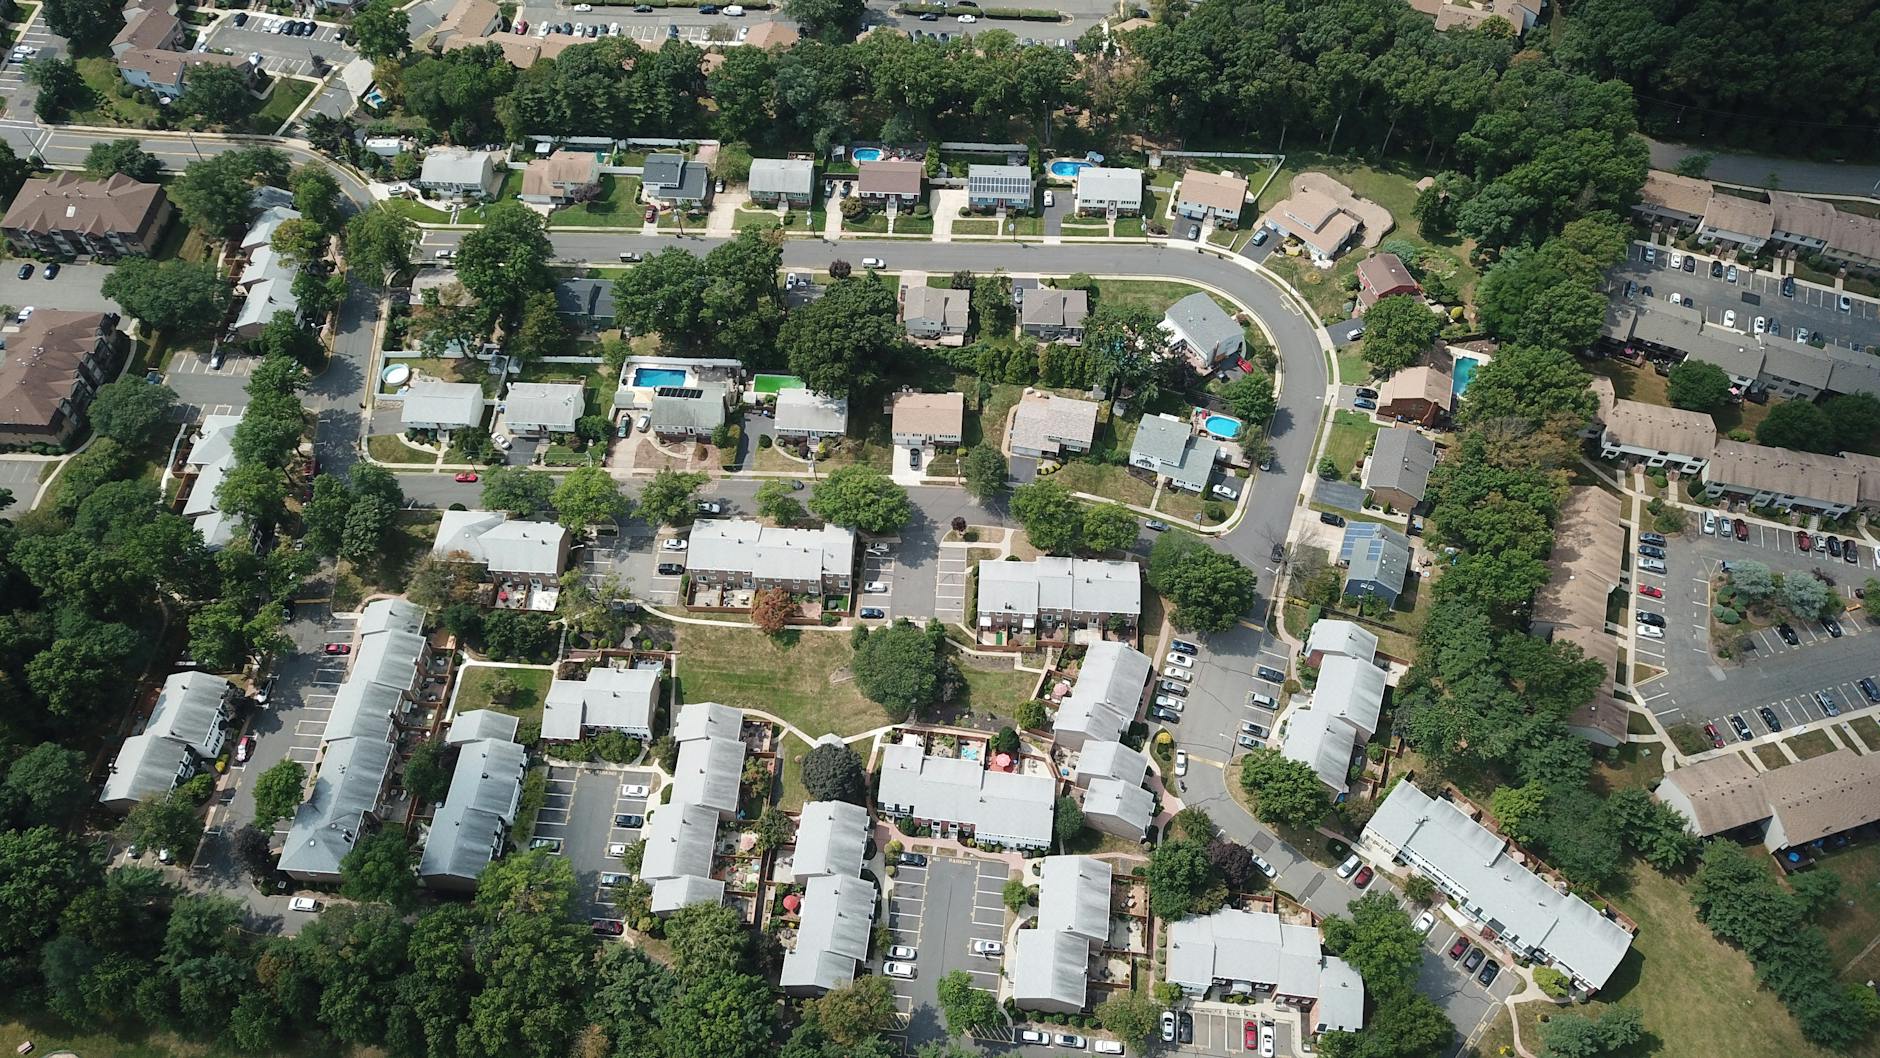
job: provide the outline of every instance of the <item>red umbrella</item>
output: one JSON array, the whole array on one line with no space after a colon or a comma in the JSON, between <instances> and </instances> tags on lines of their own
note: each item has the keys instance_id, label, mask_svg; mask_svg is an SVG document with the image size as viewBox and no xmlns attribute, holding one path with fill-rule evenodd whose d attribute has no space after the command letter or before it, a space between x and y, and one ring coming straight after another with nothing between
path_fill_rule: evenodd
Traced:
<instances>
[{"instance_id":1,"label":"red umbrella","mask_svg":"<svg viewBox=\"0 0 1880 1058\"><path fill-rule=\"evenodd\" d=\"M1000 753L995 756L994 761L996 767L1002 770L1009 768L1011 766L1012 760L1008 754Z\"/></svg>"},{"instance_id":2,"label":"red umbrella","mask_svg":"<svg viewBox=\"0 0 1880 1058\"><path fill-rule=\"evenodd\" d=\"M786 910L793 913L799 910L801 903L800 897L796 894L792 893L785 896L783 900L783 904Z\"/></svg>"}]
</instances>

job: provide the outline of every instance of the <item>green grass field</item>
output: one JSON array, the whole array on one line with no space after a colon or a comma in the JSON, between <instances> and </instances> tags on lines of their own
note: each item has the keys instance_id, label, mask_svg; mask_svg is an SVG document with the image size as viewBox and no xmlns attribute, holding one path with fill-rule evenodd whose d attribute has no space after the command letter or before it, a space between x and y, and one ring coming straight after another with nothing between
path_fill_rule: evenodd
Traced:
<instances>
[{"instance_id":1,"label":"green grass field","mask_svg":"<svg viewBox=\"0 0 1880 1058\"><path fill-rule=\"evenodd\" d=\"M685 624L673 626L683 701L714 701L735 707L756 709L780 716L813 737L832 732L846 736L890 723L881 707L861 696L848 670L854 654L847 633L808 630L792 631L774 639L751 627L729 626L722 629Z\"/></svg>"},{"instance_id":2,"label":"green grass field","mask_svg":"<svg viewBox=\"0 0 1880 1058\"><path fill-rule=\"evenodd\" d=\"M1334 422L1324 454L1332 459L1342 473L1349 473L1364 456L1370 443L1378 431L1378 426L1367 416L1360 412L1349 410L1340 410L1335 413Z\"/></svg>"},{"instance_id":3,"label":"green grass field","mask_svg":"<svg viewBox=\"0 0 1880 1058\"><path fill-rule=\"evenodd\" d=\"M277 78L267 98L260 107L237 124L233 130L262 135L273 135L313 92L315 86L307 81L291 78Z\"/></svg>"},{"instance_id":4,"label":"green grass field","mask_svg":"<svg viewBox=\"0 0 1880 1058\"><path fill-rule=\"evenodd\" d=\"M463 669L455 707L458 713L478 709L493 709L529 720L540 721L543 714L546 696L554 674L546 668L522 668L475 666ZM516 688L506 703L494 700L493 695L506 680Z\"/></svg>"},{"instance_id":5,"label":"green grass field","mask_svg":"<svg viewBox=\"0 0 1880 1058\"><path fill-rule=\"evenodd\" d=\"M633 177L603 174L600 181L600 195L596 199L558 210L551 215L550 226L582 226L639 227L643 226L643 209L637 201L641 181Z\"/></svg>"}]
</instances>

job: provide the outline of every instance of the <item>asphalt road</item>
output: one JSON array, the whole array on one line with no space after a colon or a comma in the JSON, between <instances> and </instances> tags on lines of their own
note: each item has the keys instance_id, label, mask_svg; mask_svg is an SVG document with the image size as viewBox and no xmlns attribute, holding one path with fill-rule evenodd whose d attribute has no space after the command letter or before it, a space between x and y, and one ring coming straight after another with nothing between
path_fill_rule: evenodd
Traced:
<instances>
[{"instance_id":1,"label":"asphalt road","mask_svg":"<svg viewBox=\"0 0 1880 1058\"><path fill-rule=\"evenodd\" d=\"M1666 300L1673 291L1693 301L1710 323L1721 327L1725 311L1735 312L1735 329L1750 334L1756 315L1774 320L1784 337L1793 337L1798 327L1820 335L1831 344L1872 348L1880 344L1880 303L1859 295L1849 295L1850 312L1838 311L1839 291L1797 280L1795 298L1783 298L1780 293L1781 277L1740 266L1737 284L1709 276L1711 257L1692 254L1697 263L1695 272L1672 271L1667 247L1655 247L1655 262L1648 263L1641 259L1645 244L1633 243L1628 249L1628 259L1611 273L1620 297L1627 280L1653 287L1652 298Z\"/></svg>"},{"instance_id":2,"label":"asphalt road","mask_svg":"<svg viewBox=\"0 0 1880 1058\"><path fill-rule=\"evenodd\" d=\"M981 862L933 856L926 867L897 867L893 892L888 900L887 917L893 944L911 946L917 950L915 979L892 979L897 1009L909 1017L905 1035L915 1045L944 1038L947 1033L937 1000L937 981L948 973L958 970L969 972L976 987L996 991L1001 959L971 954L973 940L1001 940L1005 914L1001 894L1007 875L1003 862ZM879 973L882 959L873 968Z\"/></svg>"},{"instance_id":3,"label":"asphalt road","mask_svg":"<svg viewBox=\"0 0 1880 1058\"><path fill-rule=\"evenodd\" d=\"M1777 186L1786 191L1869 196L1880 194L1880 166L1814 162L1798 159L1712 151L1700 146L1690 146L1648 139L1652 167L1671 171L1683 158L1700 153L1712 155L1705 176L1709 180L1753 186Z\"/></svg>"}]
</instances>

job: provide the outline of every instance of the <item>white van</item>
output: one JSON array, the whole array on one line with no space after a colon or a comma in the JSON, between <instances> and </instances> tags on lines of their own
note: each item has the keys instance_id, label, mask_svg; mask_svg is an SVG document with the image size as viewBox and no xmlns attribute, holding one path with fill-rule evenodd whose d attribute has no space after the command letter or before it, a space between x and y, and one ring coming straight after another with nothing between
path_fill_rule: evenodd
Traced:
<instances>
[{"instance_id":1,"label":"white van","mask_svg":"<svg viewBox=\"0 0 1880 1058\"><path fill-rule=\"evenodd\" d=\"M745 13L744 7L737 5L731 5L722 8L720 13L729 17L742 17Z\"/></svg>"},{"instance_id":2,"label":"white van","mask_svg":"<svg viewBox=\"0 0 1880 1058\"><path fill-rule=\"evenodd\" d=\"M872 257L863 257L861 263L863 267L869 269L881 269L885 268L885 263L883 259Z\"/></svg>"},{"instance_id":3,"label":"white van","mask_svg":"<svg viewBox=\"0 0 1880 1058\"><path fill-rule=\"evenodd\" d=\"M1093 1048L1096 1053L1110 1055L1125 1055L1125 1045L1119 1041L1103 1039L1094 1040Z\"/></svg>"},{"instance_id":4,"label":"white van","mask_svg":"<svg viewBox=\"0 0 1880 1058\"><path fill-rule=\"evenodd\" d=\"M1702 532L1708 535L1714 535L1717 527L1717 520L1714 512L1706 511L1703 517Z\"/></svg>"}]
</instances>

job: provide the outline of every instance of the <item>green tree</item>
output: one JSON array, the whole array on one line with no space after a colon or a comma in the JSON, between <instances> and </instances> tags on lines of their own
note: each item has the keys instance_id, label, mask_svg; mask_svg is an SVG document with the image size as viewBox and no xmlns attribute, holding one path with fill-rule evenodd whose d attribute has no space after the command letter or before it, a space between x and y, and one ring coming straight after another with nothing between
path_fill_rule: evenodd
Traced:
<instances>
[{"instance_id":1,"label":"green tree","mask_svg":"<svg viewBox=\"0 0 1880 1058\"><path fill-rule=\"evenodd\" d=\"M1235 414L1251 425L1265 423L1273 414L1276 408L1276 400L1273 379L1268 375L1259 373L1243 375L1222 387L1218 395Z\"/></svg>"},{"instance_id":2,"label":"green tree","mask_svg":"<svg viewBox=\"0 0 1880 1058\"><path fill-rule=\"evenodd\" d=\"M498 467L485 474L482 492L482 504L486 509L503 511L518 517L527 517L550 508L556 489L552 476L520 467Z\"/></svg>"},{"instance_id":3,"label":"green tree","mask_svg":"<svg viewBox=\"0 0 1880 1058\"><path fill-rule=\"evenodd\" d=\"M301 802L307 775L305 766L290 758L285 758L260 773L254 783L255 825L265 827L279 820L292 817Z\"/></svg>"},{"instance_id":4,"label":"green tree","mask_svg":"<svg viewBox=\"0 0 1880 1058\"><path fill-rule=\"evenodd\" d=\"M0 783L0 816L22 828L43 825L58 825L89 799L88 778L85 758L81 753L44 741L16 758L6 770L4 781Z\"/></svg>"},{"instance_id":5,"label":"green tree","mask_svg":"<svg viewBox=\"0 0 1880 1058\"><path fill-rule=\"evenodd\" d=\"M420 743L412 752L405 765L402 783L416 802L433 804L442 801L447 794L453 772L444 763L445 747L437 741L426 741Z\"/></svg>"},{"instance_id":6,"label":"green tree","mask_svg":"<svg viewBox=\"0 0 1880 1058\"><path fill-rule=\"evenodd\" d=\"M1880 429L1880 398L1869 392L1833 395L1820 405L1828 420L1834 448L1841 450L1862 450Z\"/></svg>"},{"instance_id":7,"label":"green tree","mask_svg":"<svg viewBox=\"0 0 1880 1058\"><path fill-rule=\"evenodd\" d=\"M1261 820L1274 825L1295 828L1310 827L1321 818L1329 806L1327 791L1310 765L1284 757L1274 749L1255 749L1242 759L1240 779L1242 787L1256 802L1256 814Z\"/></svg>"},{"instance_id":8,"label":"green tree","mask_svg":"<svg viewBox=\"0 0 1880 1058\"><path fill-rule=\"evenodd\" d=\"M42 121L52 122L61 119L76 102L82 98L85 91L85 84L73 61L54 57L41 57L28 60L23 69L25 80L37 88L33 105L34 111Z\"/></svg>"},{"instance_id":9,"label":"green tree","mask_svg":"<svg viewBox=\"0 0 1880 1058\"><path fill-rule=\"evenodd\" d=\"M1041 730L1050 725L1050 718L1044 704L1036 699L1030 699L1019 704L1014 712L1014 721L1019 728L1029 730Z\"/></svg>"},{"instance_id":10,"label":"green tree","mask_svg":"<svg viewBox=\"0 0 1880 1058\"><path fill-rule=\"evenodd\" d=\"M682 991L661 1010L663 1053L674 1058L758 1058L770 1052L778 1007L772 997L770 986L762 979L738 973L714 972L687 979Z\"/></svg>"},{"instance_id":11,"label":"green tree","mask_svg":"<svg viewBox=\"0 0 1880 1058\"><path fill-rule=\"evenodd\" d=\"M1784 604L1797 615L1807 619L1819 619L1839 613L1842 608L1841 598L1827 584L1812 576L1792 575L1784 578L1781 593Z\"/></svg>"},{"instance_id":12,"label":"green tree","mask_svg":"<svg viewBox=\"0 0 1880 1058\"><path fill-rule=\"evenodd\" d=\"M789 17L801 27L804 33L830 43L846 42L853 39L860 26L866 9L863 0L786 0L785 10Z\"/></svg>"},{"instance_id":13,"label":"green tree","mask_svg":"<svg viewBox=\"0 0 1880 1058\"><path fill-rule=\"evenodd\" d=\"M236 234L249 224L255 212L251 199L252 189L262 183L280 186L287 180L291 167L286 156L273 148L251 147L206 157L191 163L168 188L169 196L190 225L213 235L228 236Z\"/></svg>"},{"instance_id":14,"label":"green tree","mask_svg":"<svg viewBox=\"0 0 1880 1058\"><path fill-rule=\"evenodd\" d=\"M175 104L185 112L200 115L212 123L226 125L235 123L251 109L253 97L249 94L248 73L237 66L202 65L192 69L183 92Z\"/></svg>"},{"instance_id":15,"label":"green tree","mask_svg":"<svg viewBox=\"0 0 1880 1058\"><path fill-rule=\"evenodd\" d=\"M67 39L74 47L107 42L123 24L120 9L105 0L48 0L44 8L47 26L56 34Z\"/></svg>"},{"instance_id":16,"label":"green tree","mask_svg":"<svg viewBox=\"0 0 1880 1058\"><path fill-rule=\"evenodd\" d=\"M676 526L690 522L695 514L694 497L708 479L705 474L679 472L663 467L640 490L640 509L642 518L650 524Z\"/></svg>"},{"instance_id":17,"label":"green tree","mask_svg":"<svg viewBox=\"0 0 1880 1058\"><path fill-rule=\"evenodd\" d=\"M1039 550L1052 554L1066 554L1079 549L1084 524L1083 507L1063 484L1051 478L1044 478L1019 487L1013 491L1010 502L1011 514L1025 530L1032 545Z\"/></svg>"},{"instance_id":18,"label":"green tree","mask_svg":"<svg viewBox=\"0 0 1880 1058\"><path fill-rule=\"evenodd\" d=\"M417 882L412 851L404 834L399 829L383 829L358 840L341 862L341 893L349 899L362 902L381 902L401 911L409 911L416 901Z\"/></svg>"},{"instance_id":19,"label":"green tree","mask_svg":"<svg viewBox=\"0 0 1880 1058\"><path fill-rule=\"evenodd\" d=\"M148 324L176 336L206 333L221 319L229 298L228 288L212 263L198 263L181 260L159 261L132 256L119 263L99 288L105 297L117 302L125 311Z\"/></svg>"},{"instance_id":20,"label":"green tree","mask_svg":"<svg viewBox=\"0 0 1880 1058\"><path fill-rule=\"evenodd\" d=\"M514 319L530 295L550 287L551 279L546 265L553 253L543 217L517 201L504 201L485 208L483 226L465 235L458 246L456 260L458 280L484 310L502 319Z\"/></svg>"},{"instance_id":21,"label":"green tree","mask_svg":"<svg viewBox=\"0 0 1880 1058\"><path fill-rule=\"evenodd\" d=\"M877 386L884 370L892 368L908 348L898 317L896 289L878 275L870 274L867 278L839 281L830 286L821 298L791 312L783 324L778 342L792 371L813 392L852 399Z\"/></svg>"},{"instance_id":22,"label":"green tree","mask_svg":"<svg viewBox=\"0 0 1880 1058\"><path fill-rule=\"evenodd\" d=\"M343 247L351 272L367 283L383 288L392 277L412 265L412 250L420 234L415 222L406 217L381 208L360 211L347 220L344 232Z\"/></svg>"},{"instance_id":23,"label":"green tree","mask_svg":"<svg viewBox=\"0 0 1880 1058\"><path fill-rule=\"evenodd\" d=\"M222 512L236 516L249 525L273 525L283 513L288 481L283 471L262 463L240 463L225 475L217 490L216 497Z\"/></svg>"},{"instance_id":24,"label":"green tree","mask_svg":"<svg viewBox=\"0 0 1880 1058\"><path fill-rule=\"evenodd\" d=\"M152 385L140 379L121 378L99 388L91 403L88 413L96 432L128 447L137 448L156 440L177 400L175 392L165 385Z\"/></svg>"},{"instance_id":25,"label":"green tree","mask_svg":"<svg viewBox=\"0 0 1880 1058\"><path fill-rule=\"evenodd\" d=\"M290 219L280 222L270 240L270 247L278 254L298 264L303 264L320 259L323 255L326 245L326 236L313 221L305 219Z\"/></svg>"},{"instance_id":26,"label":"green tree","mask_svg":"<svg viewBox=\"0 0 1880 1058\"><path fill-rule=\"evenodd\" d=\"M1056 802L1053 823L1053 833L1060 849L1072 841L1081 833L1085 824L1084 816L1076 800L1067 796L1060 796Z\"/></svg>"},{"instance_id":27,"label":"green tree","mask_svg":"<svg viewBox=\"0 0 1880 1058\"><path fill-rule=\"evenodd\" d=\"M1135 544L1139 530L1135 512L1120 503L1107 503L1087 506L1083 511L1082 526L1083 547L1092 552L1125 551Z\"/></svg>"},{"instance_id":28,"label":"green tree","mask_svg":"<svg viewBox=\"0 0 1880 1058\"><path fill-rule=\"evenodd\" d=\"M603 467L582 467L573 469L553 493L551 503L559 513L561 525L571 529L580 529L590 525L612 522L616 524L626 518L631 509L631 503L610 473Z\"/></svg>"},{"instance_id":29,"label":"green tree","mask_svg":"<svg viewBox=\"0 0 1880 1058\"><path fill-rule=\"evenodd\" d=\"M844 1048L860 1047L899 1024L892 980L879 974L858 978L851 984L831 990L819 998L803 1002L804 1020L813 1024L832 1042Z\"/></svg>"},{"instance_id":30,"label":"green tree","mask_svg":"<svg viewBox=\"0 0 1880 1058\"><path fill-rule=\"evenodd\" d=\"M1732 385L1729 376L1713 364L1693 359L1688 359L1670 369L1668 381L1668 397L1673 407L1704 412L1714 411L1729 403Z\"/></svg>"},{"instance_id":31,"label":"green tree","mask_svg":"<svg viewBox=\"0 0 1880 1058\"><path fill-rule=\"evenodd\" d=\"M1412 981L1422 957L1422 935L1414 929L1410 916L1390 893L1378 891L1365 894L1350 904L1344 916L1328 916L1322 924L1325 947L1354 967L1365 981Z\"/></svg>"},{"instance_id":32,"label":"green tree","mask_svg":"<svg viewBox=\"0 0 1880 1058\"><path fill-rule=\"evenodd\" d=\"M507 347L509 353L525 362L561 354L567 345L570 336L568 327L561 317L552 291L543 290L530 293L522 302L520 322Z\"/></svg>"},{"instance_id":33,"label":"green tree","mask_svg":"<svg viewBox=\"0 0 1880 1058\"><path fill-rule=\"evenodd\" d=\"M793 483L782 479L771 479L764 482L757 490L754 499L756 510L760 517L772 519L780 525L789 526L801 522L807 516L803 506L795 497Z\"/></svg>"},{"instance_id":34,"label":"green tree","mask_svg":"<svg viewBox=\"0 0 1880 1058\"><path fill-rule=\"evenodd\" d=\"M991 992L974 987L970 975L961 969L942 975L936 986L936 997L946 1024L948 1035L957 1037L973 1031L994 1028L1004 1019L996 999Z\"/></svg>"},{"instance_id":35,"label":"green tree","mask_svg":"<svg viewBox=\"0 0 1880 1058\"><path fill-rule=\"evenodd\" d=\"M1160 536L1152 548L1146 576L1150 585L1177 605L1171 619L1178 629L1217 633L1231 627L1253 606L1258 581L1253 572L1233 557L1212 549L1207 543L1185 534L1167 533Z\"/></svg>"},{"instance_id":36,"label":"green tree","mask_svg":"<svg viewBox=\"0 0 1880 1058\"><path fill-rule=\"evenodd\" d=\"M1006 487L1008 470L1005 459L996 448L983 444L972 447L961 461L961 471L967 490L976 499L983 503L1002 493Z\"/></svg>"},{"instance_id":37,"label":"green tree","mask_svg":"<svg viewBox=\"0 0 1880 1058\"><path fill-rule=\"evenodd\" d=\"M871 631L857 644L852 665L857 687L865 696L883 706L889 717L899 723L920 710L937 703L941 683L941 661L935 641L927 632L902 619L887 627Z\"/></svg>"},{"instance_id":38,"label":"green tree","mask_svg":"<svg viewBox=\"0 0 1880 1058\"><path fill-rule=\"evenodd\" d=\"M387 0L375 0L355 10L351 25L355 50L361 55L376 62L406 54L411 48L408 13Z\"/></svg>"},{"instance_id":39,"label":"green tree","mask_svg":"<svg viewBox=\"0 0 1880 1058\"><path fill-rule=\"evenodd\" d=\"M1152 996L1140 991L1116 991L1095 1009L1095 1015L1102 1028L1127 1045L1139 1048L1146 1045L1157 1030L1162 1007Z\"/></svg>"},{"instance_id":40,"label":"green tree","mask_svg":"<svg viewBox=\"0 0 1880 1058\"><path fill-rule=\"evenodd\" d=\"M893 534L904 528L911 516L911 507L906 490L879 471L859 464L852 464L838 468L814 487L808 505L810 511L831 524L853 528L874 535Z\"/></svg>"},{"instance_id":41,"label":"green tree","mask_svg":"<svg viewBox=\"0 0 1880 1058\"><path fill-rule=\"evenodd\" d=\"M170 850L182 861L187 862L203 829L203 821L197 804L179 789L163 796L144 799L130 810L121 830L129 842L143 845L147 849Z\"/></svg>"},{"instance_id":42,"label":"green tree","mask_svg":"<svg viewBox=\"0 0 1880 1058\"><path fill-rule=\"evenodd\" d=\"M1730 584L1740 598L1752 603L1764 601L1772 597L1776 590L1776 582L1773 573L1766 564L1752 560L1734 562L1728 576Z\"/></svg>"},{"instance_id":43,"label":"green tree","mask_svg":"<svg viewBox=\"0 0 1880 1058\"><path fill-rule=\"evenodd\" d=\"M1022 878L1015 877L1007 879L1002 889L1002 901L1007 910L1015 914L1020 914L1033 897L1032 889L1026 885Z\"/></svg>"},{"instance_id":44,"label":"green tree","mask_svg":"<svg viewBox=\"0 0 1880 1058\"><path fill-rule=\"evenodd\" d=\"M0 957L5 957L16 974L27 968L20 964L55 930L61 912L74 897L98 884L99 867L89 849L77 839L45 825L22 830L0 830Z\"/></svg>"},{"instance_id":45,"label":"green tree","mask_svg":"<svg viewBox=\"0 0 1880 1058\"><path fill-rule=\"evenodd\" d=\"M823 742L813 747L803 756L801 776L804 786L812 800L844 801L856 804L865 804L867 784L866 775L860 758L846 744Z\"/></svg>"},{"instance_id":46,"label":"green tree","mask_svg":"<svg viewBox=\"0 0 1880 1058\"><path fill-rule=\"evenodd\" d=\"M1174 841L1165 841L1153 850L1147 870L1150 909L1159 918L1172 922L1194 914L1208 913L1226 900L1225 887L1208 857L1203 842L1185 837Z\"/></svg>"},{"instance_id":47,"label":"green tree","mask_svg":"<svg viewBox=\"0 0 1880 1058\"><path fill-rule=\"evenodd\" d=\"M157 157L144 151L139 140L127 138L118 140L95 142L87 151L84 167L86 174L95 179L107 179L113 175L123 175L142 182L154 182L161 170Z\"/></svg>"},{"instance_id":48,"label":"green tree","mask_svg":"<svg viewBox=\"0 0 1880 1058\"><path fill-rule=\"evenodd\" d=\"M1378 377L1388 377L1414 364L1433 344L1441 328L1441 318L1415 297L1399 296L1382 299L1365 312L1364 321L1363 356Z\"/></svg>"},{"instance_id":49,"label":"green tree","mask_svg":"<svg viewBox=\"0 0 1880 1058\"><path fill-rule=\"evenodd\" d=\"M727 906L698 904L680 909L667 919L666 934L671 947L674 968L681 978L712 973L730 973L738 969L748 950L749 936L735 910Z\"/></svg>"}]
</instances>

